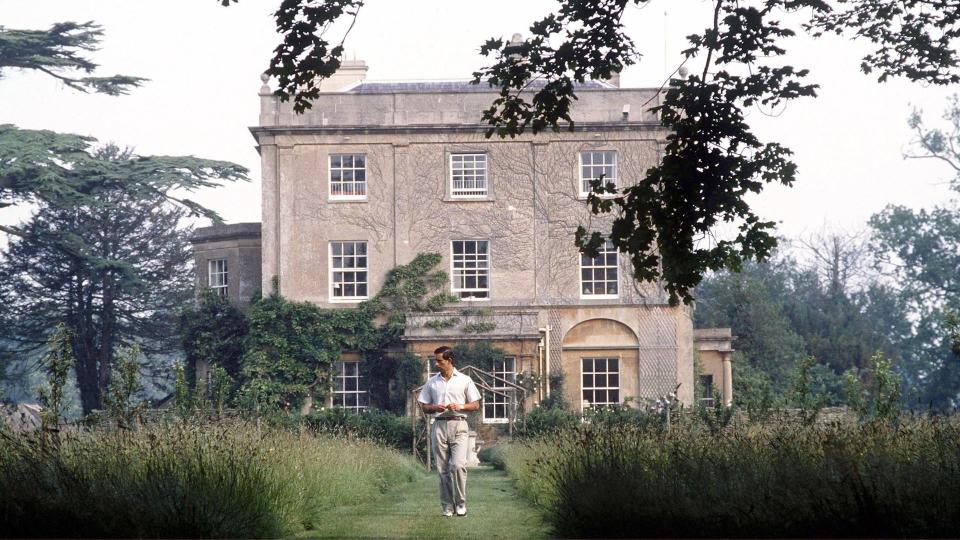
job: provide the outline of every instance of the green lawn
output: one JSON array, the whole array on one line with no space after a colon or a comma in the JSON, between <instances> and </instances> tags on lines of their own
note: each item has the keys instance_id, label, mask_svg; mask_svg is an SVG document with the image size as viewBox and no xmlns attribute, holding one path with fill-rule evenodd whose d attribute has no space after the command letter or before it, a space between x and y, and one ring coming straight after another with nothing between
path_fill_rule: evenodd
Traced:
<instances>
[{"instance_id":1,"label":"green lawn","mask_svg":"<svg viewBox=\"0 0 960 540\"><path fill-rule=\"evenodd\" d=\"M403 485L373 502L336 508L324 516L318 528L304 533L300 537L315 538L348 537L383 538L544 538L549 536L549 530L536 510L527 502L518 496L509 478L503 472L484 467L470 470L468 480L468 516L446 518L442 516L438 496L438 480L435 474L424 474L412 483Z\"/></svg>"}]
</instances>

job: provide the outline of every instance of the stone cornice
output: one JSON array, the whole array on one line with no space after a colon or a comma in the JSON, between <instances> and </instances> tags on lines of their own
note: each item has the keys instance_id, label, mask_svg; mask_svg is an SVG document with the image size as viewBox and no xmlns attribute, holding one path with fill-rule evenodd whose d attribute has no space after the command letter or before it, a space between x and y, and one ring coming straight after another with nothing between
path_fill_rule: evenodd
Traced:
<instances>
[{"instance_id":1,"label":"stone cornice","mask_svg":"<svg viewBox=\"0 0 960 540\"><path fill-rule=\"evenodd\" d=\"M321 126L254 126L249 128L252 135L259 141L260 137L266 135L296 135L309 134L332 135L368 135L391 134L486 133L490 126L483 124L411 124L407 125L383 126L359 125ZM614 132L652 132L663 128L658 122L583 122L575 124L574 130L560 129L565 133ZM509 142L546 142L542 138L532 141L510 139ZM541 137L550 135L545 132Z\"/></svg>"}]
</instances>

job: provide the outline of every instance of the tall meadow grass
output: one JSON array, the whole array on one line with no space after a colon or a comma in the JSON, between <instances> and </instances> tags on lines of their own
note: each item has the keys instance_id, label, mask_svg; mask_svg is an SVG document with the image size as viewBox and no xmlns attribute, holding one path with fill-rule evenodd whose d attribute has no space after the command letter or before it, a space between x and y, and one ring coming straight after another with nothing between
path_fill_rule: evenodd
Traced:
<instances>
[{"instance_id":1,"label":"tall meadow grass","mask_svg":"<svg viewBox=\"0 0 960 540\"><path fill-rule=\"evenodd\" d=\"M409 457L370 442L264 427L249 422L191 423L172 421L153 424L138 431L97 431L64 436L58 446L42 443L38 436L0 433L0 530L5 537L284 537L311 528L324 510L337 505L358 503L375 497L391 486L414 479L419 470Z\"/></svg>"},{"instance_id":2,"label":"tall meadow grass","mask_svg":"<svg viewBox=\"0 0 960 540\"><path fill-rule=\"evenodd\" d=\"M559 536L594 537L960 537L960 419L954 418L905 418L896 424L840 422L810 425L794 422L732 426L715 433L692 421L665 428L591 423L505 448L498 455L524 495L542 508Z\"/></svg>"}]
</instances>

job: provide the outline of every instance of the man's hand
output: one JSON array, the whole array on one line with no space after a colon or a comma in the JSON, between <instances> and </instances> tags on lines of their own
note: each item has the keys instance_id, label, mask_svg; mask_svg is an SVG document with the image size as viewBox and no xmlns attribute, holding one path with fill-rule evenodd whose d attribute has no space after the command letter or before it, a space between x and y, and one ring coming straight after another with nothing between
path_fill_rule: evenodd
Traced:
<instances>
[{"instance_id":1,"label":"man's hand","mask_svg":"<svg viewBox=\"0 0 960 540\"><path fill-rule=\"evenodd\" d=\"M458 412L462 409L462 405L461 405L457 403L450 403L445 406L446 409L454 412Z\"/></svg>"}]
</instances>

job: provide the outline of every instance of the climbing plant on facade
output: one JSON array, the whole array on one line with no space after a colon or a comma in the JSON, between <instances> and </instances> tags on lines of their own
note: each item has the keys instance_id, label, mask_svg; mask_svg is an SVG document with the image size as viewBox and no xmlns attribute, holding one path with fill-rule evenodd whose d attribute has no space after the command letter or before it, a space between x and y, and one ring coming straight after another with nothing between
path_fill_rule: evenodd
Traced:
<instances>
[{"instance_id":1,"label":"climbing plant on facade","mask_svg":"<svg viewBox=\"0 0 960 540\"><path fill-rule=\"evenodd\" d=\"M406 323L406 313L436 311L457 299L441 289L447 284L447 274L435 269L442 259L438 253L420 253L408 264L396 267L389 271L383 286L375 297L351 309L322 309L310 303L291 301L280 296L275 286L270 295L252 304L248 317L248 332L241 367L240 401L249 407L265 407L295 410L323 401L331 389L334 364L346 350L358 353L365 359L361 364L362 375L379 382L371 390L371 401L382 408L401 409L407 391L420 382L412 377L415 359L401 353L400 342ZM397 383L392 390L388 384L392 379Z\"/></svg>"}]
</instances>

